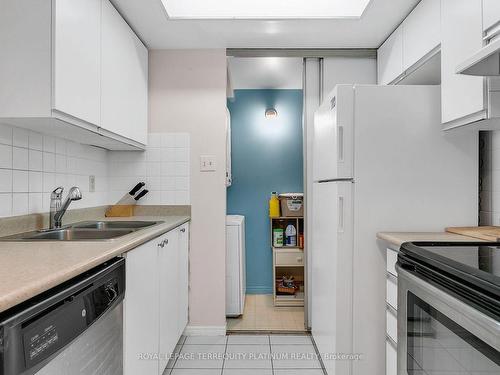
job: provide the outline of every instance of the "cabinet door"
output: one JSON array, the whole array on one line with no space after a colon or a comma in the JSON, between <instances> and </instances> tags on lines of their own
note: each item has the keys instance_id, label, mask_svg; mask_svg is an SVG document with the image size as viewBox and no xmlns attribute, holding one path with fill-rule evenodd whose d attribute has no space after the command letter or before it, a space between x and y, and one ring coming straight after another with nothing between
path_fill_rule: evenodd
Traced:
<instances>
[{"instance_id":1,"label":"cabinet door","mask_svg":"<svg viewBox=\"0 0 500 375\"><path fill-rule=\"evenodd\" d=\"M483 0L483 30L486 31L493 26L497 25L500 21L500 0Z\"/></svg>"},{"instance_id":2,"label":"cabinet door","mask_svg":"<svg viewBox=\"0 0 500 375\"><path fill-rule=\"evenodd\" d=\"M179 240L178 245L178 269L179 273L178 278L179 283L178 292L178 336L180 337L183 333L188 323L188 310L189 288L189 224L185 223L178 231Z\"/></svg>"},{"instance_id":3,"label":"cabinet door","mask_svg":"<svg viewBox=\"0 0 500 375\"><path fill-rule=\"evenodd\" d=\"M378 68L377 66L378 76L378 83L382 85L386 85L390 83L403 73L403 44L402 27L400 26L395 30L378 50L377 53Z\"/></svg>"},{"instance_id":4,"label":"cabinet door","mask_svg":"<svg viewBox=\"0 0 500 375\"><path fill-rule=\"evenodd\" d=\"M101 19L101 0L55 0L53 23L54 31L54 56L53 67L54 77L53 108L77 118L98 126L100 122L100 63Z\"/></svg>"},{"instance_id":5,"label":"cabinet door","mask_svg":"<svg viewBox=\"0 0 500 375\"><path fill-rule=\"evenodd\" d=\"M441 55L441 62L442 122L447 123L455 121L456 125L462 125L485 117L484 78L479 77L456 74L456 66L483 47L482 32L482 21L481 0L442 0L441 5L442 32ZM455 126L450 123L450 127Z\"/></svg>"},{"instance_id":6,"label":"cabinet door","mask_svg":"<svg viewBox=\"0 0 500 375\"><path fill-rule=\"evenodd\" d=\"M436 0L422 0L419 4L410 14L405 20L402 25L403 45L403 69L407 70L440 44L441 40L440 1Z\"/></svg>"},{"instance_id":7,"label":"cabinet door","mask_svg":"<svg viewBox=\"0 0 500 375\"><path fill-rule=\"evenodd\" d=\"M108 0L102 0L102 45L101 124L102 128L143 144L147 144L147 114L148 80L148 52L146 48L113 6Z\"/></svg>"},{"instance_id":8,"label":"cabinet door","mask_svg":"<svg viewBox=\"0 0 500 375\"><path fill-rule=\"evenodd\" d=\"M161 375L166 367L168 360L167 356L173 352L179 338L178 333L178 235L177 231L173 231L160 238L159 255L158 259L159 271L159 350L160 355L159 368L159 374Z\"/></svg>"},{"instance_id":9,"label":"cabinet door","mask_svg":"<svg viewBox=\"0 0 500 375\"><path fill-rule=\"evenodd\" d=\"M124 375L131 375L139 374L148 375L156 375L158 371L158 361L140 359L139 354L158 353L159 312L158 285L158 251L157 242L153 240L131 251L126 254L126 289L124 303Z\"/></svg>"}]
</instances>

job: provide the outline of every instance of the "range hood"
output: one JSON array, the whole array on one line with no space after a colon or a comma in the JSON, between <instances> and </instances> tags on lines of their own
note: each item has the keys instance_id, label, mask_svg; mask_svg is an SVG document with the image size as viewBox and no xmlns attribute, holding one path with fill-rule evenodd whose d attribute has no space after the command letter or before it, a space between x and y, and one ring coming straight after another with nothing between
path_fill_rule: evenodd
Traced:
<instances>
[{"instance_id":1,"label":"range hood","mask_svg":"<svg viewBox=\"0 0 500 375\"><path fill-rule=\"evenodd\" d=\"M456 73L461 74L479 76L500 76L500 38L491 42L472 56L460 64L456 69Z\"/></svg>"}]
</instances>

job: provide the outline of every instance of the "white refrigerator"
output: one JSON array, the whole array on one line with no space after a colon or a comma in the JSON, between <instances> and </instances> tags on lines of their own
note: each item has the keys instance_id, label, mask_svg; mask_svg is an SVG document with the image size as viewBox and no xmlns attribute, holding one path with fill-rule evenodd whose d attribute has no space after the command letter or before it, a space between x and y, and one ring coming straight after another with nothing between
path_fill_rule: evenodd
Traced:
<instances>
[{"instance_id":1,"label":"white refrigerator","mask_svg":"<svg viewBox=\"0 0 500 375\"><path fill-rule=\"evenodd\" d=\"M385 375L385 324L386 250L383 243L375 239L378 231L442 231L447 226L477 225L478 209L478 134L473 132L442 132L441 122L440 86L406 86L338 85L325 99L315 115L313 150L313 187L312 248L309 254L311 265L312 333L319 350L323 356L328 375ZM352 354L351 360L335 360L333 353Z\"/></svg>"}]
</instances>

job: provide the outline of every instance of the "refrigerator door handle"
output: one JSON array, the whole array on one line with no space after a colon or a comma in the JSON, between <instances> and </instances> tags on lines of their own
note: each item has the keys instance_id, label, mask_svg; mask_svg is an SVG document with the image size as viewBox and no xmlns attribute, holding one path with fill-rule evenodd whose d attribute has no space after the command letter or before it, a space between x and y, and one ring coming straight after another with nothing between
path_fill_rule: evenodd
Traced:
<instances>
[{"instance_id":1,"label":"refrigerator door handle","mask_svg":"<svg viewBox=\"0 0 500 375\"><path fill-rule=\"evenodd\" d=\"M344 160L344 128L343 126L339 126L338 129L338 160L341 162L345 161Z\"/></svg>"},{"instance_id":2,"label":"refrigerator door handle","mask_svg":"<svg viewBox=\"0 0 500 375\"><path fill-rule=\"evenodd\" d=\"M339 196L338 199L338 232L343 232L344 230L344 198L343 196Z\"/></svg>"}]
</instances>

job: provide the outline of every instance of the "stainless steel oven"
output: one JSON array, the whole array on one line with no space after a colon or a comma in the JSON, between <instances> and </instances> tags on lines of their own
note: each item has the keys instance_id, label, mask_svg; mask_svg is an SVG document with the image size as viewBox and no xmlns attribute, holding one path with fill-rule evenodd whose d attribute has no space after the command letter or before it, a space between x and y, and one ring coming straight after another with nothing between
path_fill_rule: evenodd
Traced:
<instances>
[{"instance_id":1,"label":"stainless steel oven","mask_svg":"<svg viewBox=\"0 0 500 375\"><path fill-rule=\"evenodd\" d=\"M397 266L398 276L398 375L475 375L500 374L500 290L497 277L500 273L500 243L493 246L476 245L430 244L405 244L400 253Z\"/></svg>"}]
</instances>

